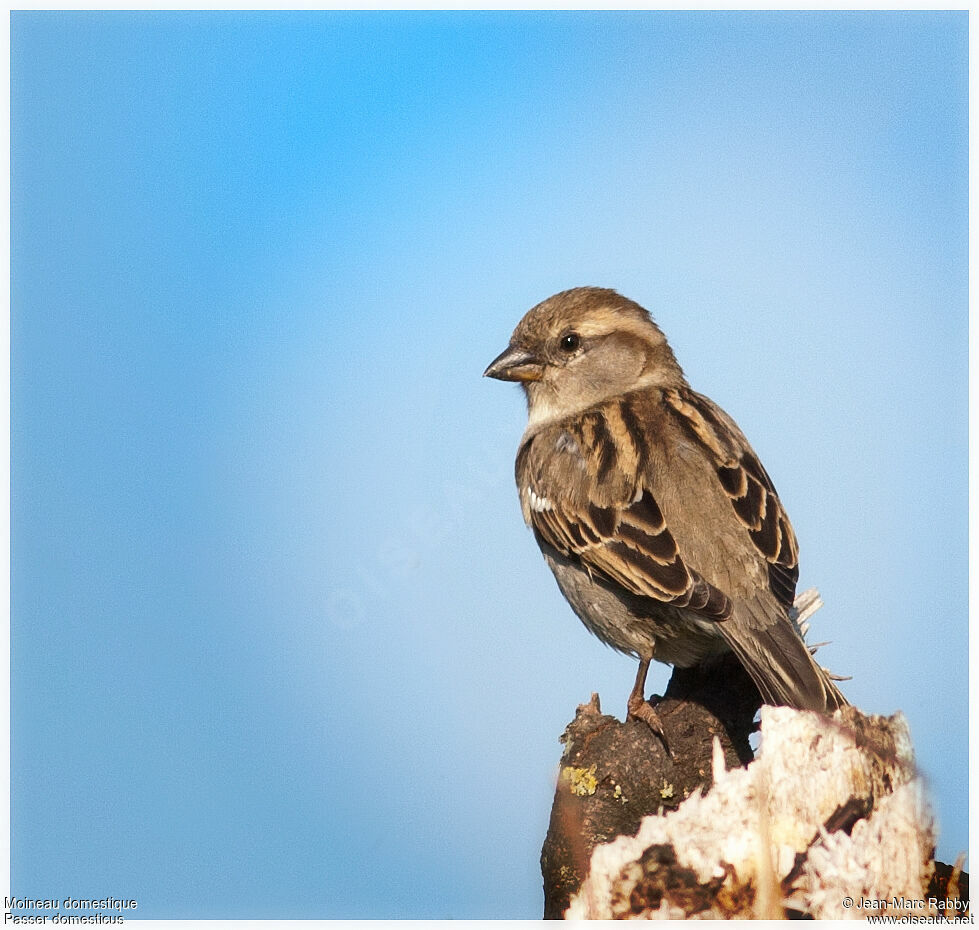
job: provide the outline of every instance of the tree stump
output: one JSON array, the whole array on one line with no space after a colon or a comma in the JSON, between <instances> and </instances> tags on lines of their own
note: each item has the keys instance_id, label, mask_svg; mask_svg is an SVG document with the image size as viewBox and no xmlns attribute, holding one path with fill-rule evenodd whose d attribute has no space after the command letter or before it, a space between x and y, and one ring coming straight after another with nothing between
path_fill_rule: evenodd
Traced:
<instances>
[{"instance_id":1,"label":"tree stump","mask_svg":"<svg viewBox=\"0 0 979 930\"><path fill-rule=\"evenodd\" d=\"M711 783L715 736L719 741L727 766L736 767L752 760L749 737L761 699L751 680L735 657L729 655L708 675L694 669L675 671L665 696L654 705L663 725L668 749L643 721L621 721L602 713L597 695L581 707L561 738L565 745L549 828L541 859L545 891L544 918L560 918L587 875L592 849L621 835L635 835L644 815L675 810L683 800Z\"/></svg>"},{"instance_id":2,"label":"tree stump","mask_svg":"<svg viewBox=\"0 0 979 930\"><path fill-rule=\"evenodd\" d=\"M686 675L656 704L672 755L644 723L619 721L601 713L597 696L580 708L563 736L565 746L542 863L545 885L545 917L592 918L650 917L679 919L807 916L817 918L865 918L869 914L962 916L968 908L967 874L934 862L935 828L913 760L910 738L904 716L874 717L846 707L833 717L783 708L762 707L760 755L752 761L747 739L753 710L742 681L736 686L742 698L725 716L715 702L677 699L671 691L704 700L704 683Z\"/></svg>"}]
</instances>

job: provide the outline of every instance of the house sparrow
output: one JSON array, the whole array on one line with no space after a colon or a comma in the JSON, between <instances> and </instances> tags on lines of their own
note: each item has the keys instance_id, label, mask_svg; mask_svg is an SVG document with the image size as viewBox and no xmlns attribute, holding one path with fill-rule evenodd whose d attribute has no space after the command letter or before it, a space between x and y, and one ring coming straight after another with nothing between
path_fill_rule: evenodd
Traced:
<instances>
[{"instance_id":1,"label":"house sparrow","mask_svg":"<svg viewBox=\"0 0 979 930\"><path fill-rule=\"evenodd\" d=\"M662 736L657 714L645 699L645 680L651 658L687 669L733 651L753 679L765 703L829 712L847 703L824 669L816 664L791 617L798 571L796 536L768 475L736 423L710 399L691 390L667 340L644 308L612 290L585 286L558 293L530 310L516 327L507 349L489 365L484 375L521 384L526 394L529 421L520 443L515 470L522 511L565 598L589 630L608 645L640 659L636 681L628 701L628 717L644 720Z\"/></svg>"}]
</instances>

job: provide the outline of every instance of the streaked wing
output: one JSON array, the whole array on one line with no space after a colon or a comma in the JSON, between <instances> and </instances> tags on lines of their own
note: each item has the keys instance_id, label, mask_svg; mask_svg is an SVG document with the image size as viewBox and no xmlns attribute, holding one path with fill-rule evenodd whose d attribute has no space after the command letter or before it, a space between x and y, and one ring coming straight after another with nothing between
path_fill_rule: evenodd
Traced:
<instances>
[{"instance_id":1,"label":"streaked wing","mask_svg":"<svg viewBox=\"0 0 979 930\"><path fill-rule=\"evenodd\" d=\"M681 428L705 450L719 481L756 552L767 561L770 592L786 611L793 606L798 574L798 546L792 527L770 478L736 423L710 400L685 387L666 392L664 397ZM793 624L759 591L755 596L741 599L735 605L731 620L719 629L755 682L765 702L821 711L832 711L848 703L822 668L818 666Z\"/></svg>"},{"instance_id":2,"label":"streaked wing","mask_svg":"<svg viewBox=\"0 0 979 930\"><path fill-rule=\"evenodd\" d=\"M755 547L768 563L769 586L776 599L787 609L792 607L798 578L798 544L792 527L769 476L734 421L709 399L687 388L677 388L664 393L665 399L681 428L708 451L719 480Z\"/></svg>"},{"instance_id":3,"label":"streaked wing","mask_svg":"<svg viewBox=\"0 0 979 930\"><path fill-rule=\"evenodd\" d=\"M727 596L684 563L664 517L650 490L643 486L639 466L643 458L638 440L630 434L629 408L621 403L606 405L573 422L541 432L521 448L517 462L517 476L525 518L541 539L566 556L577 557L590 573L612 581L636 595L694 610L707 618L721 622L731 616L732 604Z\"/></svg>"}]
</instances>

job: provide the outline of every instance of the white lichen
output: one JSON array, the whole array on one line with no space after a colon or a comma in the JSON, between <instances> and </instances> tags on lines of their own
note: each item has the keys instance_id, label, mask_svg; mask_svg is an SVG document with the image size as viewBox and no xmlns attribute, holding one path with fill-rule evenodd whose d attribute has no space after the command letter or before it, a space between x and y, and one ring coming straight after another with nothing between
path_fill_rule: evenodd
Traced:
<instances>
[{"instance_id":1,"label":"white lichen","mask_svg":"<svg viewBox=\"0 0 979 930\"><path fill-rule=\"evenodd\" d=\"M869 726L897 750L872 752L839 712L835 718L783 708L763 707L761 749L757 759L746 768L727 770L716 746L713 761L714 785L706 795L695 792L674 811L644 818L636 836L622 836L593 850L590 873L564 916L571 919L613 917L612 897L621 902L642 875L634 865L652 844L672 845L678 864L693 870L704 885L722 876L749 915L762 897L768 910L787 903L818 918L864 918L867 914L845 906L844 899L911 897L922 899L930 872L929 854L935 843L934 829L912 761L907 723L899 713L892 718L869 718ZM862 806L869 815L858 819L849 834L841 829L828 834L823 826L843 809ZM664 899L655 916L722 917L715 908L688 915ZM768 902L768 892L774 888L776 899L784 891L788 900Z\"/></svg>"}]
</instances>

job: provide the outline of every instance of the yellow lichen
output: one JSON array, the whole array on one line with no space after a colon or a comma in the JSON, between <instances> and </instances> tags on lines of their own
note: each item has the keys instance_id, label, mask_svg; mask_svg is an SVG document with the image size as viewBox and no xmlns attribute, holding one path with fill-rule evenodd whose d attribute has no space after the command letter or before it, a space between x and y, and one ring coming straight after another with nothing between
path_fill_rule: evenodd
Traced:
<instances>
[{"instance_id":1,"label":"yellow lichen","mask_svg":"<svg viewBox=\"0 0 979 930\"><path fill-rule=\"evenodd\" d=\"M660 790L660 794L663 799L671 799L674 795L674 785L670 784L664 778L663 786Z\"/></svg>"},{"instance_id":2,"label":"yellow lichen","mask_svg":"<svg viewBox=\"0 0 979 930\"><path fill-rule=\"evenodd\" d=\"M570 791L577 796L589 796L594 794L597 788L596 766L592 765L589 769L578 767L565 767L562 771L562 778L567 781Z\"/></svg>"}]
</instances>

